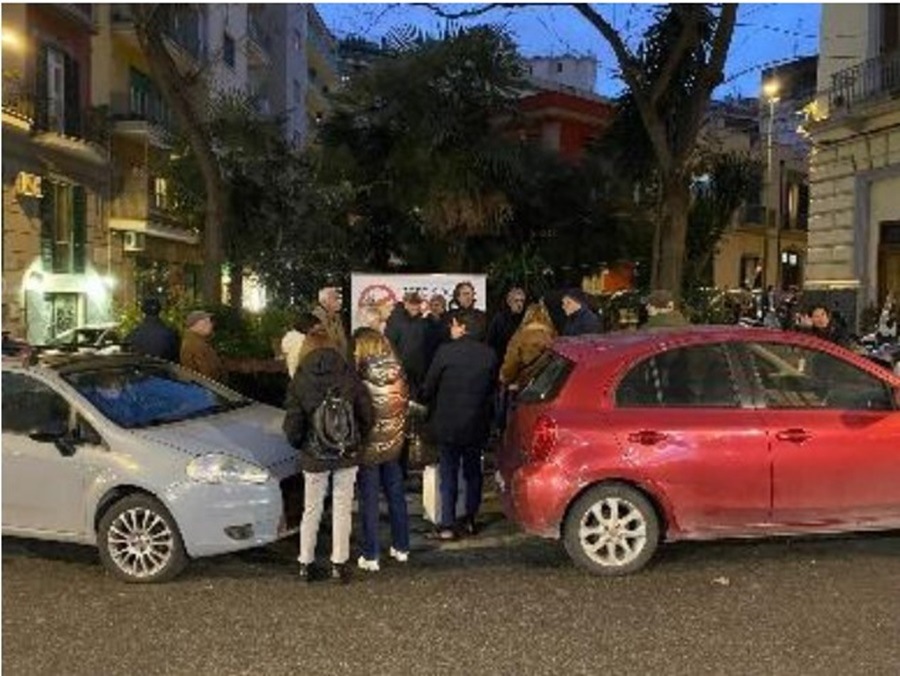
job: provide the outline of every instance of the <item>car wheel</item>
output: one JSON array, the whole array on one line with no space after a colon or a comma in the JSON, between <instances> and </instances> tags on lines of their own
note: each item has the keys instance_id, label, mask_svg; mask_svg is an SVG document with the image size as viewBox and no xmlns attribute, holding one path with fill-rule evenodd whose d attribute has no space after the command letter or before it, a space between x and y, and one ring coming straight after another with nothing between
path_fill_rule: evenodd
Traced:
<instances>
[{"instance_id":1,"label":"car wheel","mask_svg":"<svg viewBox=\"0 0 900 676\"><path fill-rule=\"evenodd\" d=\"M598 485L590 489L575 502L568 514L564 524L564 542L568 554L577 565L594 575L624 575L642 568L653 556L657 548L660 536L659 519L653 506L645 496L634 488L618 483Z\"/></svg>"},{"instance_id":2,"label":"car wheel","mask_svg":"<svg viewBox=\"0 0 900 676\"><path fill-rule=\"evenodd\" d=\"M167 581L178 575L188 562L181 536L174 519L159 501L147 495L135 494L126 497L113 504L100 520L98 528L98 542L100 558L105 567L116 576L128 582L146 583Z\"/></svg>"}]
</instances>

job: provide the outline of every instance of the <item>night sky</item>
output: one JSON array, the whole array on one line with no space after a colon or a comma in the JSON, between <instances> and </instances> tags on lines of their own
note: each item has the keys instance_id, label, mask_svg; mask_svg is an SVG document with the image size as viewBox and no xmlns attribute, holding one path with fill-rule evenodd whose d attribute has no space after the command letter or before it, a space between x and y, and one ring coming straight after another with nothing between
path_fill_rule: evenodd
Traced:
<instances>
[{"instance_id":1,"label":"night sky","mask_svg":"<svg viewBox=\"0 0 900 676\"><path fill-rule=\"evenodd\" d=\"M717 98L733 95L756 96L759 92L762 69L781 62L817 53L821 4L758 3L741 5L726 69L726 82L714 93ZM462 25L481 23L497 24L506 28L517 42L524 56L596 55L600 61L596 91L610 97L620 92L622 86L616 75L616 63L610 49L594 28L573 9L565 5L551 6L542 4L524 8L496 9L478 19L464 21ZM316 4L327 25L340 38L354 33L377 41L394 27L412 25L436 34L447 23L425 7L406 4ZM654 4L594 4L625 36L630 46L634 46L647 24ZM471 4L443 4L446 11L457 11L475 6Z\"/></svg>"}]
</instances>

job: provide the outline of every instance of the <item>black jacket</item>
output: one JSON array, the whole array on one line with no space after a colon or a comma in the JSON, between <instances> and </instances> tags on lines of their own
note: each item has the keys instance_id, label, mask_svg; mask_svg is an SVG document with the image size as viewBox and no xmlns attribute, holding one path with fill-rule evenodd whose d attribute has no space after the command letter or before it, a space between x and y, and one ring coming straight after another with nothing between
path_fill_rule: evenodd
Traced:
<instances>
[{"instance_id":1,"label":"black jacket","mask_svg":"<svg viewBox=\"0 0 900 676\"><path fill-rule=\"evenodd\" d=\"M563 336L576 336L586 334L598 334L602 332L602 329L599 317L583 305L581 308L569 316L566 322L563 332Z\"/></svg>"},{"instance_id":2,"label":"black jacket","mask_svg":"<svg viewBox=\"0 0 900 676\"><path fill-rule=\"evenodd\" d=\"M436 444L475 448L483 446L488 440L491 415L492 396L497 373L497 357L489 346L467 336L442 344L438 350L426 376L421 398L429 407L429 431Z\"/></svg>"},{"instance_id":3,"label":"black jacket","mask_svg":"<svg viewBox=\"0 0 900 676\"><path fill-rule=\"evenodd\" d=\"M146 316L142 322L126 337L125 341L133 351L142 354L161 358L174 363L179 363L180 343L177 333L166 324L157 316Z\"/></svg>"},{"instance_id":4,"label":"black jacket","mask_svg":"<svg viewBox=\"0 0 900 676\"><path fill-rule=\"evenodd\" d=\"M493 317L488 327L486 341L489 346L493 348L499 360L502 361L505 355L507 347L513 335L521 323L524 313L513 313L507 306Z\"/></svg>"},{"instance_id":5,"label":"black jacket","mask_svg":"<svg viewBox=\"0 0 900 676\"><path fill-rule=\"evenodd\" d=\"M428 333L429 329L427 320L420 316L411 316L405 309L403 303L398 303L395 307L388 319L385 328L385 337L390 341L405 372L412 396L415 399L425 377L428 363Z\"/></svg>"},{"instance_id":6,"label":"black jacket","mask_svg":"<svg viewBox=\"0 0 900 676\"><path fill-rule=\"evenodd\" d=\"M300 451L300 468L305 472L324 472L358 465L360 448L351 456L337 460L323 460L313 454L310 449L311 417L330 389L335 388L346 398L352 401L361 440L365 439L373 426L374 414L371 398L366 388L356 373L339 352L333 348L318 348L309 353L301 362L288 387L286 402L286 412L283 428L289 443Z\"/></svg>"}]
</instances>

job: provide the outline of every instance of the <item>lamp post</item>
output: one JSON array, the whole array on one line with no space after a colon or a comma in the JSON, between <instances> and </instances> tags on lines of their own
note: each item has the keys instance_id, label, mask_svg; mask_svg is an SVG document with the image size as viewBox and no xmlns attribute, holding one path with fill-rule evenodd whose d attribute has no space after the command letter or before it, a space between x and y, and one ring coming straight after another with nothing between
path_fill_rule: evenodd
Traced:
<instances>
[{"instance_id":1,"label":"lamp post","mask_svg":"<svg viewBox=\"0 0 900 676\"><path fill-rule=\"evenodd\" d=\"M775 106L779 99L779 82L774 78L765 82L763 86L763 94L768 104L766 176L766 218L764 234L764 278L768 278L768 269L771 258L769 251L769 214L772 207L772 199L774 190L773 169L773 131ZM780 276L778 272L781 261L777 258L780 254L776 252L776 262L775 275L776 283ZM776 217L776 233L780 236L778 232L779 224Z\"/></svg>"}]
</instances>

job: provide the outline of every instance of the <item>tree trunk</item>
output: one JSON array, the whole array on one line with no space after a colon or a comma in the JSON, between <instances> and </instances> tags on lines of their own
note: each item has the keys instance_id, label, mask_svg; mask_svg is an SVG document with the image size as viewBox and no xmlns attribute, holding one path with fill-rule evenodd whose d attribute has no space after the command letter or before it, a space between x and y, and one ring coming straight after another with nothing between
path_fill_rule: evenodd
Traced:
<instances>
[{"instance_id":1,"label":"tree trunk","mask_svg":"<svg viewBox=\"0 0 900 676\"><path fill-rule=\"evenodd\" d=\"M230 271L228 291L229 299L229 304L231 308L237 311L241 311L243 304L243 266L237 262L230 263Z\"/></svg>"},{"instance_id":2,"label":"tree trunk","mask_svg":"<svg viewBox=\"0 0 900 676\"><path fill-rule=\"evenodd\" d=\"M203 237L204 264L202 278L202 296L206 303L221 303L221 265L224 259L222 230L224 223L224 206L227 202L227 187L221 176L218 161L213 151L210 137L206 130L201 116L194 106L192 95L200 83L190 81L181 71L166 46L165 26L163 6L155 5L131 4L136 34L154 80L163 97L174 113L184 132L197 159L204 183L206 194L206 210Z\"/></svg>"},{"instance_id":3,"label":"tree trunk","mask_svg":"<svg viewBox=\"0 0 900 676\"><path fill-rule=\"evenodd\" d=\"M668 176L663 181L663 200L662 219L660 224L659 261L655 286L672 292L678 299L681 295L686 248L686 239L688 223L688 212L690 204L690 195L688 183L682 175Z\"/></svg>"}]
</instances>

